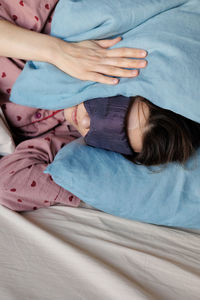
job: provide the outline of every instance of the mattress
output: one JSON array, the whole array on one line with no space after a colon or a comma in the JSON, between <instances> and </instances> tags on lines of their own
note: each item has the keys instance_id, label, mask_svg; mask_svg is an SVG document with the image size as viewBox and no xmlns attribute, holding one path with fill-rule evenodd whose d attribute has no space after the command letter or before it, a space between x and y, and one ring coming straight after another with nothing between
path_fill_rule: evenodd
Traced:
<instances>
[{"instance_id":1,"label":"mattress","mask_svg":"<svg viewBox=\"0 0 200 300\"><path fill-rule=\"evenodd\" d=\"M83 300L161 300L200 300L200 231L159 226L137 222L116 217L83 205L82 207L76 208L64 206L54 206L29 212L17 213L0 205L0 299L5 300Z\"/></svg>"}]
</instances>

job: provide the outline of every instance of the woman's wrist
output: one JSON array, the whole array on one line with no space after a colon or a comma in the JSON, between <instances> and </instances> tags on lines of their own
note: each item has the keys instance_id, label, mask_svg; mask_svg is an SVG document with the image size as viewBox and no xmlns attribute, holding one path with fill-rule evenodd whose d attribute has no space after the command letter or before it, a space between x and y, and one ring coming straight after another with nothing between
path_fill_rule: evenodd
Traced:
<instances>
[{"instance_id":1,"label":"woman's wrist","mask_svg":"<svg viewBox=\"0 0 200 300\"><path fill-rule=\"evenodd\" d=\"M60 39L57 38L49 35L44 35L43 33L43 35L41 38L42 42L39 53L38 54L38 60L41 61L56 65L57 60L59 55L59 43Z\"/></svg>"},{"instance_id":2,"label":"woman's wrist","mask_svg":"<svg viewBox=\"0 0 200 300\"><path fill-rule=\"evenodd\" d=\"M39 61L50 62L48 63L54 62L54 55L57 51L57 46L56 46L58 39L54 37L44 34L25 29L4 20L0 20L0 56L10 57L19 59L30 60L35 60Z\"/></svg>"},{"instance_id":3,"label":"woman's wrist","mask_svg":"<svg viewBox=\"0 0 200 300\"><path fill-rule=\"evenodd\" d=\"M64 42L66 47L68 43L58 38L51 36L47 36L46 50L44 50L44 54L42 54L46 57L43 57L43 61L45 61L54 65L57 66L60 58L62 58L63 54L62 49L62 42L63 44Z\"/></svg>"}]
</instances>

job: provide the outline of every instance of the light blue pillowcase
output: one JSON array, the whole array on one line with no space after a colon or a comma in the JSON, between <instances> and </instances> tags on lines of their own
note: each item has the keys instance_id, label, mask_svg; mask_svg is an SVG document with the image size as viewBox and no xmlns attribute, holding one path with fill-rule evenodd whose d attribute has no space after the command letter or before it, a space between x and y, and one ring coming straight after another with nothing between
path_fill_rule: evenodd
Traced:
<instances>
[{"instance_id":1,"label":"light blue pillowcase","mask_svg":"<svg viewBox=\"0 0 200 300\"><path fill-rule=\"evenodd\" d=\"M102 39L121 35L124 39L114 47L134 47L148 50L148 68L141 70L139 77L131 79L123 78L118 85L114 86L100 84L89 81L81 81L67 75L51 64L32 61L28 62L14 85L11 95L11 101L24 105L49 109L57 109L69 107L92 98L114 96L120 94L126 96L141 95L159 106L170 109L189 118L200 122L199 80L200 76L200 9L199 0L90 0L59 0L53 18L51 34L69 42L90 39Z\"/></svg>"},{"instance_id":2,"label":"light blue pillowcase","mask_svg":"<svg viewBox=\"0 0 200 300\"><path fill-rule=\"evenodd\" d=\"M95 149L89 146L85 145L82 138L67 145L59 151L54 160L47 168L44 173L50 173L55 182L71 192L87 203L110 214L126 218L155 224L180 227L196 228L200 229L200 149L194 157L189 160L184 168L176 163L172 163L162 169L162 166L148 168L144 166L135 165L119 154L101 149Z\"/></svg>"}]
</instances>

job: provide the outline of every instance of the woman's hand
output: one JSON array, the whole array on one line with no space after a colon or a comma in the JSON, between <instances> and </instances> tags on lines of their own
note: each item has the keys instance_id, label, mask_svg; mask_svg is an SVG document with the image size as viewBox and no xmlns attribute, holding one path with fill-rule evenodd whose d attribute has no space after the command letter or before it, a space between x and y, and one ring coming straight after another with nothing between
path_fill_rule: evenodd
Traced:
<instances>
[{"instance_id":1,"label":"woman's hand","mask_svg":"<svg viewBox=\"0 0 200 300\"><path fill-rule=\"evenodd\" d=\"M108 84L116 84L120 81L115 77L134 77L138 76L139 72L138 70L128 70L125 68L134 68L138 69L143 68L148 64L143 58L145 58L147 54L146 50L131 48L127 48L107 49L118 43L122 39L118 36L117 38L108 40L92 40L73 43L69 43L59 39L55 40L56 44L56 48L52 49L52 57L49 61L64 72L72 76L82 80L88 80Z\"/></svg>"},{"instance_id":2,"label":"woman's hand","mask_svg":"<svg viewBox=\"0 0 200 300\"><path fill-rule=\"evenodd\" d=\"M139 69L146 66L146 61L142 59L147 55L146 51L139 49L129 48L107 49L118 43L121 39L120 37L109 40L93 40L74 43L66 42L58 38L44 34L28 30L15 25L5 20L0 20L0 56L10 57L27 60L33 60L47 62L53 64L64 72L72 76L82 80L88 80L108 84L116 84L120 81L116 77L135 77L139 74L137 70L127 70L127 68L134 68Z\"/></svg>"}]
</instances>

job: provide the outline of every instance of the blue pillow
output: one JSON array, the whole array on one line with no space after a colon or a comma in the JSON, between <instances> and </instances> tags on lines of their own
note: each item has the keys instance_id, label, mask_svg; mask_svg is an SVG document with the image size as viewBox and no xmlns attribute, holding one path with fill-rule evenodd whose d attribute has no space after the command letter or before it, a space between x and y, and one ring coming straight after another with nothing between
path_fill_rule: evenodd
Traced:
<instances>
[{"instance_id":1,"label":"blue pillow","mask_svg":"<svg viewBox=\"0 0 200 300\"><path fill-rule=\"evenodd\" d=\"M81 81L67 75L52 65L46 63L31 61L27 63L23 71L17 80L12 90L11 101L24 105L49 109L57 109L69 107L88 99L118 95L131 96L139 95L148 99L157 105L183 115L200 123L200 103L199 99L200 65L199 55L200 51L200 9L199 0L110 0L60 0L57 5L53 19L51 34L67 41L79 41L87 39L102 39L121 35L124 39L114 47L133 47L146 49L148 53L148 67L142 70L139 77L131 79L121 79L119 84L115 86L105 85L88 81Z\"/></svg>"},{"instance_id":2,"label":"blue pillow","mask_svg":"<svg viewBox=\"0 0 200 300\"><path fill-rule=\"evenodd\" d=\"M101 149L95 149L89 146L85 145L82 138L67 145L59 151L54 160L47 168L44 173L50 173L55 182L71 192L87 203L99 209L111 214L125 218L161 225L194 228L200 229L200 149L194 157L189 160L184 168L176 163L172 163L161 170L162 166L148 168L144 166L135 165L119 154Z\"/></svg>"}]
</instances>

